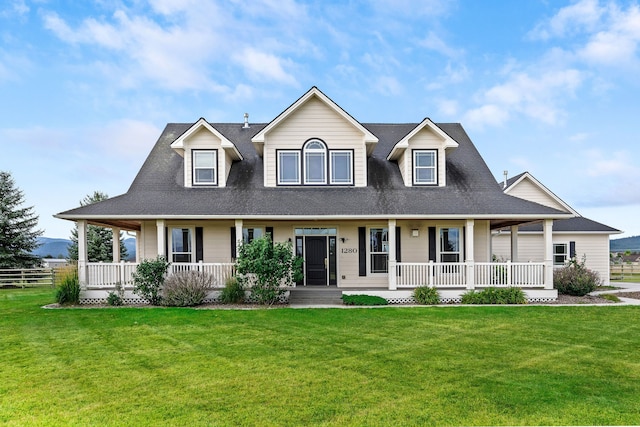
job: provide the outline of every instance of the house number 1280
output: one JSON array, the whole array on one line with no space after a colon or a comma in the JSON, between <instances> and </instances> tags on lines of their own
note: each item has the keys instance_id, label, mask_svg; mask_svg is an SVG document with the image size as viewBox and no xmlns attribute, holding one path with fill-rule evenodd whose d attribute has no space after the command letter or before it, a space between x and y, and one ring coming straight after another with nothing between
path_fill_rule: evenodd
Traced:
<instances>
[{"instance_id":1,"label":"house number 1280","mask_svg":"<svg viewBox=\"0 0 640 427\"><path fill-rule=\"evenodd\" d=\"M350 254L357 253L357 249L355 248L342 248L341 251L341 253L346 254Z\"/></svg>"}]
</instances>

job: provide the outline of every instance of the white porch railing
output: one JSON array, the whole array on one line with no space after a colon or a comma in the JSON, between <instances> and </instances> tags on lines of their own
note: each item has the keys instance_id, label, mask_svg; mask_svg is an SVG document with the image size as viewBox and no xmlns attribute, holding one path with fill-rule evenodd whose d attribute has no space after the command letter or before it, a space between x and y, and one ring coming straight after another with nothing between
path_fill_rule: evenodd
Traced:
<instances>
[{"instance_id":1,"label":"white porch railing","mask_svg":"<svg viewBox=\"0 0 640 427\"><path fill-rule=\"evenodd\" d=\"M118 263L86 263L86 283L82 284L86 287L95 289L106 288L113 288L118 283L125 287L133 287L133 279L132 275L136 270L138 263L131 263L122 262ZM235 264L231 263L171 263L167 274L173 274L178 272L194 270L211 274L214 278L214 288L223 288L227 279L235 274Z\"/></svg>"},{"instance_id":2,"label":"white porch railing","mask_svg":"<svg viewBox=\"0 0 640 427\"><path fill-rule=\"evenodd\" d=\"M458 288L463 287L469 289L477 287L506 287L511 286L527 288L544 287L544 263L514 263L510 262L500 263L440 263L434 262L420 263L397 262L396 267L396 288L414 288L420 286L430 286L440 288ZM473 277L473 283L470 282L469 277Z\"/></svg>"}]
</instances>

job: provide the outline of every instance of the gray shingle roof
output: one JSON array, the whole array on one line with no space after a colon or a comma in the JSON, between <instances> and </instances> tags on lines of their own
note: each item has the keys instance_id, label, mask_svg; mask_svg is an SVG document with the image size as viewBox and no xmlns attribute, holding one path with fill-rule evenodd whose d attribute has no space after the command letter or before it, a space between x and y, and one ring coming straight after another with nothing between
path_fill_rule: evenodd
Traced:
<instances>
[{"instance_id":1,"label":"gray shingle roof","mask_svg":"<svg viewBox=\"0 0 640 427\"><path fill-rule=\"evenodd\" d=\"M380 140L368 162L368 186L364 188L348 187L295 187L266 188L263 184L263 164L250 139L267 124L252 124L249 129L243 129L242 123L211 123L215 128L236 145L245 160L233 163L226 188L184 188L183 183L183 160L169 145L192 125L184 123L167 125L126 194L98 203L62 212L59 216L64 218L97 217L183 216L188 217L211 216L224 216L228 217L256 215L273 216L408 216L425 217L430 216L525 215L558 216L560 211L505 194L460 124L454 123L437 124L441 129L459 143L459 147L446 157L447 187L405 187L397 163L385 160L387 155L398 141L415 127L417 123L397 124L362 124Z\"/></svg>"},{"instance_id":2,"label":"gray shingle roof","mask_svg":"<svg viewBox=\"0 0 640 427\"><path fill-rule=\"evenodd\" d=\"M594 233L601 233L614 234L621 233L621 231L612 227L597 222L584 217L576 217L572 218L559 220L554 220L553 227L553 232L571 232ZM542 232L542 224L527 224L519 227L519 231L528 232Z\"/></svg>"}]
</instances>

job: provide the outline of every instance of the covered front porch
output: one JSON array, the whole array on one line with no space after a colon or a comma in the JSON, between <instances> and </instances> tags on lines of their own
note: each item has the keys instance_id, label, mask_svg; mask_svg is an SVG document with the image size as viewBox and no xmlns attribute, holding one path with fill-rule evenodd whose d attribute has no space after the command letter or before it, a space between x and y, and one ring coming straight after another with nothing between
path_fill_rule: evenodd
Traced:
<instances>
[{"instance_id":1,"label":"covered front porch","mask_svg":"<svg viewBox=\"0 0 640 427\"><path fill-rule=\"evenodd\" d=\"M327 284L350 293L354 287L368 292L384 292L387 299L410 303L412 290L420 286L436 287L443 296L450 295L453 301L466 291L491 287L507 287L512 286L522 288L531 300L551 300L557 298L557 293L553 288L553 247L551 239L553 220L543 219L544 249L544 259L536 262L517 262L518 226L505 220L481 220L468 219L456 222L461 238L455 262L442 262L447 254L445 249L438 249L430 226L424 224L415 231L407 219L394 219L384 221L385 251L384 272L369 275L371 270L365 271L364 277L346 277L349 271L357 271L357 265L351 264L351 260L366 258L361 264L372 270L373 261L380 261L380 254L369 253L369 249L361 246L354 251L349 249L350 239L357 241L361 227L346 224L334 228L337 259L328 263L336 262L336 281L333 285L327 279ZM78 220L79 258L78 267L82 290L81 299L93 302L108 295L118 284L125 290L125 300L134 299L132 274L141 260L139 255L144 251L137 251L137 262L125 262L118 259L119 251L116 247L122 228L111 224L114 244L114 263L93 263L87 261L86 248L86 236L87 220ZM172 262L169 274L180 271L193 270L206 272L214 276L213 296L223 288L227 279L235 274L235 264L233 257L227 262ZM511 227L511 259L499 262L491 262L491 229ZM157 219L152 227L154 252L168 258L167 221ZM274 223L275 227L267 227L277 241L295 238L296 223ZM145 236L149 236L149 228L136 227L134 222L122 223L128 230L136 233L138 247L146 246L149 255L149 244L144 242ZM424 244L428 240L428 262L413 262L416 258L415 248ZM247 227L243 219L235 219L232 224L232 236L242 236ZM232 254L243 241L233 239ZM376 220L375 230L380 230L380 221ZM209 228L205 228L204 238L205 242ZM402 249L399 240L404 235ZM374 244L365 240L367 247ZM101 221L102 226L109 224ZM228 230L228 225L221 227Z\"/></svg>"}]
</instances>

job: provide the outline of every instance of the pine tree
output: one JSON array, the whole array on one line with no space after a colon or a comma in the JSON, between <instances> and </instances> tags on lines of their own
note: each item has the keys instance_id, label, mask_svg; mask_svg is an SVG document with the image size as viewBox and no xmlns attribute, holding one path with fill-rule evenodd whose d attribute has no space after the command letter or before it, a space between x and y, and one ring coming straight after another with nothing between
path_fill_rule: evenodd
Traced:
<instances>
[{"instance_id":1,"label":"pine tree","mask_svg":"<svg viewBox=\"0 0 640 427\"><path fill-rule=\"evenodd\" d=\"M31 268L40 264L40 259L30 253L38 247L37 239L43 232L37 229L38 217L34 212L32 207L21 207L24 202L24 193L16 187L10 172L0 171L0 268Z\"/></svg>"},{"instance_id":2,"label":"pine tree","mask_svg":"<svg viewBox=\"0 0 640 427\"><path fill-rule=\"evenodd\" d=\"M113 262L113 234L111 229L92 225L87 225L87 256L89 262ZM71 260L78 260L78 230L77 225L72 231L71 239L72 243L69 247L68 253ZM99 191L95 191L94 193L85 197L80 203L81 206L85 206L108 199L108 195ZM120 241L120 258L125 260L128 254L121 234Z\"/></svg>"}]
</instances>

